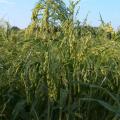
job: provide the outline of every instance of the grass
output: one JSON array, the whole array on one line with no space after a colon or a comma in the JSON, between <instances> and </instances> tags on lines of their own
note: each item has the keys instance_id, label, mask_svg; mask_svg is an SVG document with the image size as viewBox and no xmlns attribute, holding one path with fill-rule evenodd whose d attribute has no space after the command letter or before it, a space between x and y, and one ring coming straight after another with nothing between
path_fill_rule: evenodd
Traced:
<instances>
[{"instance_id":1,"label":"grass","mask_svg":"<svg viewBox=\"0 0 120 120\"><path fill-rule=\"evenodd\" d=\"M31 24L27 29L15 31L8 27L8 29L0 28L0 99L0 119L3 120L120 120L120 84L119 80L120 76L120 44L119 31L115 32L109 24L102 23L98 28L94 28L90 26L86 25L80 25L73 20L73 14L72 9L68 9L71 10L71 15L64 12L63 18L60 19L52 18L56 20L60 20L60 26L56 26L56 24L52 24L49 20L49 16L45 17L48 11L43 13L44 20L38 19L38 14L33 16L34 18ZM71 3L71 7L69 8L74 8L75 3ZM69 19L64 19L67 14ZM40 10L38 3L37 6L38 11ZM59 4L63 7L63 3ZM47 26L44 26L46 22L47 22Z\"/></svg>"}]
</instances>

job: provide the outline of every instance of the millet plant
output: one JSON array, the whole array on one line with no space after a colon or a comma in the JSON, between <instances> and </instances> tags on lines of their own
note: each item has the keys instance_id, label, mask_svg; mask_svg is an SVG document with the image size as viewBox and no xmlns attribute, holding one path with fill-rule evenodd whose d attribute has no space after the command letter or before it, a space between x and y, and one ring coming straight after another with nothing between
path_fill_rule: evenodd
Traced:
<instances>
[{"instance_id":1,"label":"millet plant","mask_svg":"<svg viewBox=\"0 0 120 120\"><path fill-rule=\"evenodd\" d=\"M115 32L109 24L103 23L101 16L101 25L96 28L85 24L83 25L80 21L75 19L76 13L79 13L75 9L80 1L70 1L68 6L61 0L39 0L32 12L32 22L26 29L22 30L14 30L9 26L5 28L1 26L0 29L0 120L119 120L120 118L120 46L120 42L119 31Z\"/></svg>"}]
</instances>

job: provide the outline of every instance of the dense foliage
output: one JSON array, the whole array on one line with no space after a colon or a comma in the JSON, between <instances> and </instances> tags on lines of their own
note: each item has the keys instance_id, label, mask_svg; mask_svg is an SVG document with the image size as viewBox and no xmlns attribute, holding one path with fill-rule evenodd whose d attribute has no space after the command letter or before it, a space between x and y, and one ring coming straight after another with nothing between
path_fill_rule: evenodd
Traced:
<instances>
[{"instance_id":1,"label":"dense foliage","mask_svg":"<svg viewBox=\"0 0 120 120\"><path fill-rule=\"evenodd\" d=\"M68 8L62 0L40 0L33 11L32 19L32 23L25 30L21 30L16 27L10 27L9 24L0 27L0 120L119 120L120 118L120 46L120 31L114 31L110 24L103 23L102 17L101 20L101 25L96 28L85 24L80 24L80 22L75 19L75 7L79 1L76 2L70 1Z\"/></svg>"}]
</instances>

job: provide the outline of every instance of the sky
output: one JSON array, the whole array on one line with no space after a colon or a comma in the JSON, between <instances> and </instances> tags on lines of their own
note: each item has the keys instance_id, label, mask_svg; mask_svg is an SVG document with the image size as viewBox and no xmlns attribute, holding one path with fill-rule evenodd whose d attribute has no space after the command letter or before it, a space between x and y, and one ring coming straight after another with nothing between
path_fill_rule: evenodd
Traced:
<instances>
[{"instance_id":1,"label":"sky","mask_svg":"<svg viewBox=\"0 0 120 120\"><path fill-rule=\"evenodd\" d=\"M120 0L81 0L80 5L80 11L78 15L78 19L80 19L80 21L83 21L88 13L88 24L90 24L94 26L98 26L100 24L100 20L99 13L101 13L102 17L105 22L111 22L114 28L118 28L120 25L120 13L119 15L120 9ZM17 26L21 28L25 28L26 27L30 24L31 20L32 9L33 9L35 5L38 1L39 0L0 0L0 19L4 19L8 21L12 26ZM69 1L67 0L63 0L67 3Z\"/></svg>"}]
</instances>

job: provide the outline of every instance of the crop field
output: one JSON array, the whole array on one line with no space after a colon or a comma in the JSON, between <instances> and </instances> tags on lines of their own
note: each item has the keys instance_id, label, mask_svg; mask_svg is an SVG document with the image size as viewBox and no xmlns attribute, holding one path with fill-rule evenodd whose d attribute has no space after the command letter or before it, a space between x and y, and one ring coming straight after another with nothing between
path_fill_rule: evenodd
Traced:
<instances>
[{"instance_id":1,"label":"crop field","mask_svg":"<svg viewBox=\"0 0 120 120\"><path fill-rule=\"evenodd\" d=\"M0 27L0 120L120 120L120 31L115 31L109 23L105 23L100 14L101 24L99 27L93 27L87 24L86 21L81 22L75 19L76 12L75 9L79 2L80 1L74 2L71 1L68 8L62 0L40 0L36 5L32 12L32 23L25 29L19 29L16 27L11 27L7 22Z\"/></svg>"}]
</instances>

